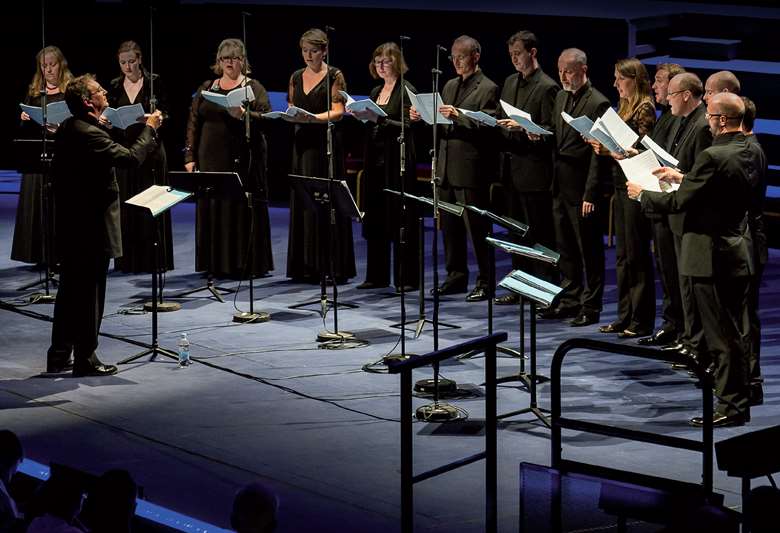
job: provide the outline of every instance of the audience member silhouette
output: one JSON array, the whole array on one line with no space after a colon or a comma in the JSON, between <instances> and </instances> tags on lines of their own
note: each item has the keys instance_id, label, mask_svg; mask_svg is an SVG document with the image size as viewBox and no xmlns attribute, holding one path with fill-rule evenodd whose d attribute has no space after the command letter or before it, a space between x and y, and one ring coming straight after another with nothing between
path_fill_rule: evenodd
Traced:
<instances>
[{"instance_id":1,"label":"audience member silhouette","mask_svg":"<svg viewBox=\"0 0 780 533\"><path fill-rule=\"evenodd\" d=\"M20 516L17 508L16 503L9 493L10 483L23 459L24 454L21 442L17 435L9 430L0 430L0 531L12 531L15 524L20 524Z\"/></svg>"},{"instance_id":2,"label":"audience member silhouette","mask_svg":"<svg viewBox=\"0 0 780 533\"><path fill-rule=\"evenodd\" d=\"M129 533L132 529L131 525L136 509L137 487L136 483L128 471L120 469L107 470L96 482L90 490L88 499L85 508L84 517L89 526L92 533Z\"/></svg>"},{"instance_id":3,"label":"audience member silhouette","mask_svg":"<svg viewBox=\"0 0 780 533\"><path fill-rule=\"evenodd\" d=\"M76 481L66 476L60 476L54 475L41 486L36 497L40 506L41 515L33 519L27 531L29 533L85 533L77 518L82 506L84 492Z\"/></svg>"},{"instance_id":4,"label":"audience member silhouette","mask_svg":"<svg viewBox=\"0 0 780 533\"><path fill-rule=\"evenodd\" d=\"M768 486L760 486L751 490L743 512L745 519L745 523L748 527L751 533L773 533L778 531L778 509L780 509L780 489Z\"/></svg>"},{"instance_id":5,"label":"audience member silhouette","mask_svg":"<svg viewBox=\"0 0 780 533\"><path fill-rule=\"evenodd\" d=\"M240 489L235 496L230 519L232 528L238 533L272 533L276 530L278 506L278 500L275 494L258 482L252 482Z\"/></svg>"}]
</instances>

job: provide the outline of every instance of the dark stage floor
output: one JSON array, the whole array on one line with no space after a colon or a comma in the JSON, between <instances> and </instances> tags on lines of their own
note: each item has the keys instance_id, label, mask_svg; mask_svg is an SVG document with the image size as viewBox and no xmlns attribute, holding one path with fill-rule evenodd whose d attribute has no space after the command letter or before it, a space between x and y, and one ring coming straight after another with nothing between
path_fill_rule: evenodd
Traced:
<instances>
[{"instance_id":1,"label":"dark stage floor","mask_svg":"<svg viewBox=\"0 0 780 533\"><path fill-rule=\"evenodd\" d=\"M362 372L360 366L394 350L399 332L389 326L399 319L398 300L382 291L355 291L364 271L365 243L356 238L360 276L341 288L340 297L361 307L339 312L339 326L371 342L368 347L339 351L319 350L314 338L324 325L314 309L291 311L287 306L316 296L318 287L291 283L283 277L287 238L287 209L274 207L271 214L276 273L255 283L256 307L272 313L272 322L244 326L232 323L233 305L197 295L186 298L179 312L160 315L161 345L174 350L179 333L188 332L196 364L184 369L167 360L124 365L117 376L106 378L42 378L51 324L13 312L1 311L3 345L0 349L0 427L11 428L22 437L28 458L44 463L55 461L95 473L114 467L129 468L152 501L225 528L234 490L258 477L279 492L281 501L280 532L332 531L336 532L398 531L400 511L398 377ZM686 373L674 371L666 364L611 355L579 352L570 357L564 371L564 413L672 435L699 438L686 421L700 411L700 393ZM480 532L483 524L483 465L478 463L418 485L416 493L417 532ZM563 440L566 458L694 482L700 481L700 458L693 453L569 432ZM499 434L499 530L518 531L519 497L518 466L521 461L550 465L549 431L530 417L503 422ZM778 254L773 251L763 290L765 404L753 410L753 420L747 427L717 430L715 440L780 423L779 334ZM148 342L151 315L121 314L121 310L135 308L151 291L148 275L110 275L103 332ZM415 424L416 471L478 451L485 445L478 426L464 424L447 426ZM17 195L0 193L0 299L22 300L15 288L37 279L38 273L8 259ZM176 269L167 275L167 292L199 286L204 280L192 271L194 255L194 205L186 203L174 209ZM441 346L486 334L486 303L466 303L461 296L443 299L440 320L461 325L462 329L441 329ZM473 393L470 398L454 402L478 422L483 416L483 360L473 359L444 364L442 373ZM576 335L607 340L594 326L576 330L560 322L541 321L538 328L540 372L546 375L553 351L564 340ZM113 363L138 351L135 345L103 336L99 351L102 359ZM528 406L529 394L509 383L499 390L499 412ZM516 310L496 307L496 331L509 331L511 346L518 343ZM739 482L716 471L715 484L730 506L739 507ZM610 251L604 323L615 318L614 251ZM420 339L407 342L408 350L422 354L432 349L431 329L427 328ZM518 371L518 360L499 359L499 375ZM246 310L248 291L244 284L238 294L238 306ZM51 315L51 305L26 306L28 310ZM540 404L549 406L549 385L542 385ZM417 295L408 300L410 315L417 316ZM500 274L509 268L508 258L498 255Z\"/></svg>"}]
</instances>

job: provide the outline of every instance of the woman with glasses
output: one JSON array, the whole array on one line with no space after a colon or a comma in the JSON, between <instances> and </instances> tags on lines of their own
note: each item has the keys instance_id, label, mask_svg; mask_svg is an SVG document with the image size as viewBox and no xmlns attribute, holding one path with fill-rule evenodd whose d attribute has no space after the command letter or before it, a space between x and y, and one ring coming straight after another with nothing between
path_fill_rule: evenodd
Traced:
<instances>
[{"instance_id":1,"label":"woman with glasses","mask_svg":"<svg viewBox=\"0 0 780 533\"><path fill-rule=\"evenodd\" d=\"M616 266L618 297L617 320L598 329L603 333L617 333L619 338L632 338L648 336L652 333L655 316L655 295L653 261L651 254L651 229L649 219L643 214L639 203L627 198L626 177L616 162L609 166L614 185L614 215L616 238ZM644 65L634 57L618 61L615 66L615 86L619 96L618 114L641 138L652 133L656 119L655 110L650 90L649 76ZM595 141L594 148L599 155L621 159L621 155L611 153Z\"/></svg>"},{"instance_id":2,"label":"woman with glasses","mask_svg":"<svg viewBox=\"0 0 780 533\"><path fill-rule=\"evenodd\" d=\"M164 146L161 141L158 148L148 156L140 168L118 168L116 172L119 187L122 242L123 255L113 261L115 270L130 273L152 272L154 268L154 251L155 233L159 240L159 251L158 264L161 271L173 270L174 266L170 211L154 219L142 210L133 208L123 202L153 185L167 185L167 160ZM118 47L117 58L121 74L110 82L107 96L110 107L115 108L140 103L147 114L152 112L152 95L155 99L155 108L166 114L168 109L166 93L158 75L150 72L143 66L141 47L135 41L125 41ZM112 126L112 136L124 146L131 147L144 127L143 123L137 123L122 129Z\"/></svg>"},{"instance_id":3,"label":"woman with glasses","mask_svg":"<svg viewBox=\"0 0 780 533\"><path fill-rule=\"evenodd\" d=\"M414 141L409 123L409 98L400 82L400 75L407 72L408 68L397 44L390 42L379 45L373 52L369 70L372 77L382 81L370 92L370 98L386 113L387 117L379 116L373 112L353 113L357 118L366 121L368 135L366 146L362 179L362 208L365 212L362 228L367 244L367 264L365 281L358 285L356 289L369 289L389 286L391 279L391 244L393 260L393 277L396 290L401 290L399 245L403 211L400 197L384 192L386 188L398 191L402 189L401 183L399 138L401 133L401 120L405 121L405 171L403 177L405 192L414 193L415 172ZM405 228L405 245L403 253L403 285L406 290L413 290L418 284L418 237L419 233L415 207L411 201L407 201L403 224ZM418 92L408 81L404 80L405 87L414 93Z\"/></svg>"},{"instance_id":4,"label":"woman with glasses","mask_svg":"<svg viewBox=\"0 0 780 533\"><path fill-rule=\"evenodd\" d=\"M11 254L12 260L33 264L48 263L50 267L54 267L53 242L47 242L45 258L43 248L44 230L42 212L43 208L42 197L44 175L37 173L27 173L22 175L19 198L17 208ZM38 52L35 59L36 71L29 85L24 100L25 105L40 107L42 102L41 92L45 86L47 104L63 101L66 86L74 78L68 67L68 62L59 48L55 46L47 46ZM20 117L22 126L21 137L32 139L41 139L41 127L23 110ZM49 151L53 150L53 134L57 125L47 125L47 134L52 141L49 145ZM53 211L51 199L49 209L45 217L51 227Z\"/></svg>"},{"instance_id":5,"label":"woman with glasses","mask_svg":"<svg viewBox=\"0 0 780 533\"><path fill-rule=\"evenodd\" d=\"M220 43L212 70L218 77L202 84L193 98L187 129L185 151L185 167L186 171L236 172L240 175L244 191L252 193L252 210L244 197L226 198L201 194L197 202L196 227L196 271L205 271L210 276L237 279L244 278L252 266L254 276L262 276L273 269L267 196L266 157L266 139L260 127L261 114L270 111L270 102L265 88L256 80L249 77L251 71L243 41L236 39L225 39ZM226 108L204 98L203 91L225 95L238 88L252 90L255 99L246 107L240 106ZM246 143L245 114L249 115L251 147ZM253 232L252 257L248 257L249 234Z\"/></svg>"},{"instance_id":6,"label":"woman with glasses","mask_svg":"<svg viewBox=\"0 0 780 533\"><path fill-rule=\"evenodd\" d=\"M294 133L292 174L323 178L329 178L329 165L327 153L327 123L339 121L344 113L344 99L338 91L346 91L346 83L342 71L325 63L328 47L328 37L321 29L310 29L303 34L299 41L302 57L307 66L294 72L289 80L288 105L304 109L315 115L305 123L296 124ZM333 248L329 250L329 222L306 208L306 202L293 189L290 202L290 222L287 265L287 276L297 281L319 282L321 273L330 274L329 254L333 254L334 274L336 281L342 282L356 275L351 219L337 215L335 233L332 237ZM333 131L333 178L339 180L344 179L344 164L340 129L334 124Z\"/></svg>"}]
</instances>

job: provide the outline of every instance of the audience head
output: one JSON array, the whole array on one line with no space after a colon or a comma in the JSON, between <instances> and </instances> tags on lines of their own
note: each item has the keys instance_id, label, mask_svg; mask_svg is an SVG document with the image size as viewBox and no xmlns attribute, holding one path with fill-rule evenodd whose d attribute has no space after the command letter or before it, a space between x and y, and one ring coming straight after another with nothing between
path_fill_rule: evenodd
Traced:
<instances>
[{"instance_id":1,"label":"audience head","mask_svg":"<svg viewBox=\"0 0 780 533\"><path fill-rule=\"evenodd\" d=\"M40 502L40 509L43 514L47 514L58 517L67 522L71 523L81 510L84 494L83 490L76 480L68 476L58 476L54 475L43 483L39 490Z\"/></svg>"},{"instance_id":2,"label":"audience head","mask_svg":"<svg viewBox=\"0 0 780 533\"><path fill-rule=\"evenodd\" d=\"M299 44L304 61L308 67L318 71L327 56L328 40L327 34L323 31L316 28L312 28L303 33L299 40Z\"/></svg>"},{"instance_id":3,"label":"audience head","mask_svg":"<svg viewBox=\"0 0 780 533\"><path fill-rule=\"evenodd\" d=\"M671 79L678 74L685 72L684 68L678 64L670 63L661 63L656 66L656 71L652 88L655 94L655 99L657 103L664 106L668 105L667 95L668 91L668 86Z\"/></svg>"},{"instance_id":4,"label":"audience head","mask_svg":"<svg viewBox=\"0 0 780 533\"><path fill-rule=\"evenodd\" d=\"M462 35L455 39L452 45L451 52L451 59L455 70L458 75L465 78L472 74L477 70L481 52L481 46L477 40L467 35Z\"/></svg>"},{"instance_id":5,"label":"audience head","mask_svg":"<svg viewBox=\"0 0 780 533\"><path fill-rule=\"evenodd\" d=\"M230 520L232 528L238 533L272 533L276 528L276 518L279 506L277 497L270 490L259 483L254 482L247 485L238 491L234 499Z\"/></svg>"},{"instance_id":6,"label":"audience head","mask_svg":"<svg viewBox=\"0 0 780 533\"><path fill-rule=\"evenodd\" d=\"M239 39L233 38L227 38L222 41L218 47L216 54L216 60L211 69L217 75L221 76L226 75L232 78L237 79L240 74L246 75L251 73L251 69L246 52L245 44Z\"/></svg>"},{"instance_id":7,"label":"audience head","mask_svg":"<svg viewBox=\"0 0 780 533\"><path fill-rule=\"evenodd\" d=\"M92 533L120 533L129 531L132 520L136 509L137 485L128 471L120 469L107 471L99 477L90 491L89 498L87 504L91 529Z\"/></svg>"},{"instance_id":8,"label":"audience head","mask_svg":"<svg viewBox=\"0 0 780 533\"><path fill-rule=\"evenodd\" d=\"M525 76L532 74L538 67L538 40L534 33L526 30L515 32L507 41L508 51L512 62L516 70Z\"/></svg>"},{"instance_id":9,"label":"audience head","mask_svg":"<svg viewBox=\"0 0 780 533\"><path fill-rule=\"evenodd\" d=\"M60 92L64 92L67 84L74 78L68 67L68 63L61 50L55 46L47 46L39 51L36 55L36 72L28 88L28 92L29 96L39 96L44 80L48 88L58 87Z\"/></svg>"},{"instance_id":10,"label":"audience head","mask_svg":"<svg viewBox=\"0 0 780 533\"><path fill-rule=\"evenodd\" d=\"M9 483L12 477L14 476L23 460L24 456L23 448L20 440L16 434L9 430L0 430L0 479L5 484Z\"/></svg>"},{"instance_id":11,"label":"audience head","mask_svg":"<svg viewBox=\"0 0 780 533\"><path fill-rule=\"evenodd\" d=\"M86 74L73 79L68 85L65 94L65 98L69 111L75 116L83 116L91 114L98 116L108 107L106 92L96 80L93 74Z\"/></svg>"},{"instance_id":12,"label":"audience head","mask_svg":"<svg viewBox=\"0 0 780 533\"><path fill-rule=\"evenodd\" d=\"M408 67L398 45L393 42L388 42L380 45L375 49L372 55L372 60L369 64L369 70L371 75L374 79L383 78L388 76L397 78L403 71L404 75L408 71Z\"/></svg>"},{"instance_id":13,"label":"audience head","mask_svg":"<svg viewBox=\"0 0 780 533\"><path fill-rule=\"evenodd\" d=\"M745 107L745 110L742 122L742 129L745 134L752 134L757 113L757 109L755 103L749 98L745 96L741 96L742 100Z\"/></svg>"},{"instance_id":14,"label":"audience head","mask_svg":"<svg viewBox=\"0 0 780 533\"><path fill-rule=\"evenodd\" d=\"M640 104L646 101L651 102L649 77L645 66L637 58L626 58L618 61L615 66L615 79L614 86L617 90L620 98L618 113L624 120L631 117Z\"/></svg>"},{"instance_id":15,"label":"audience head","mask_svg":"<svg viewBox=\"0 0 780 533\"><path fill-rule=\"evenodd\" d=\"M735 94L731 93L715 93L709 100L707 107L707 117L713 137L726 133L740 131L745 110L744 104L741 98Z\"/></svg>"},{"instance_id":16,"label":"audience head","mask_svg":"<svg viewBox=\"0 0 780 533\"><path fill-rule=\"evenodd\" d=\"M768 486L760 486L751 490L744 510L745 523L749 528L752 533L772 533L777 531L777 512L780 507L780 491L776 488Z\"/></svg>"},{"instance_id":17,"label":"audience head","mask_svg":"<svg viewBox=\"0 0 780 533\"><path fill-rule=\"evenodd\" d=\"M585 52L576 48L570 48L562 51L558 60L558 71L561 84L564 90L571 92L575 92L581 88L587 81L587 56Z\"/></svg>"},{"instance_id":18,"label":"audience head","mask_svg":"<svg viewBox=\"0 0 780 533\"><path fill-rule=\"evenodd\" d=\"M142 52L140 46L134 41L125 41L120 44L117 53L118 62L122 75L134 82L138 81L142 75Z\"/></svg>"},{"instance_id":19,"label":"audience head","mask_svg":"<svg viewBox=\"0 0 780 533\"><path fill-rule=\"evenodd\" d=\"M686 116L700 105L703 92L702 82L696 74L686 72L673 76L668 85L667 98L671 111L674 116Z\"/></svg>"},{"instance_id":20,"label":"audience head","mask_svg":"<svg viewBox=\"0 0 780 533\"><path fill-rule=\"evenodd\" d=\"M705 83L704 96L705 102L709 103L710 97L717 93L724 92L739 94L741 89L740 83L737 77L730 71L720 71L709 76Z\"/></svg>"}]
</instances>

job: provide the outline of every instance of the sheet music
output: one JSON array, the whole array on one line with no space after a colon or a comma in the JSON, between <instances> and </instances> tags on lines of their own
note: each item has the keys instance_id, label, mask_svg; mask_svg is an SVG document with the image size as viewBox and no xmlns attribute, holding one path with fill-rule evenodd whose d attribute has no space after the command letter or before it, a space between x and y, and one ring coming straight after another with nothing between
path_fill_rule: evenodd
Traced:
<instances>
[{"instance_id":1,"label":"sheet music","mask_svg":"<svg viewBox=\"0 0 780 533\"><path fill-rule=\"evenodd\" d=\"M262 114L262 117L270 119L278 119L280 118L288 122L297 123L307 123L313 121L310 119L316 119L316 115L304 109L294 106L290 106L284 111L273 111Z\"/></svg>"},{"instance_id":2,"label":"sheet music","mask_svg":"<svg viewBox=\"0 0 780 533\"><path fill-rule=\"evenodd\" d=\"M424 93L416 95L410 91L408 87L405 87L410 101L411 106L415 108L425 122L432 125L434 121L434 112L436 113L436 124L452 124L451 120L443 116L438 110L443 104L440 94L435 94L435 110L433 104L433 93Z\"/></svg>"},{"instance_id":3,"label":"sheet music","mask_svg":"<svg viewBox=\"0 0 780 533\"><path fill-rule=\"evenodd\" d=\"M160 213L164 212L172 206L189 197L193 194L185 191L181 191L165 186L157 185L153 185L124 202L128 204L148 209L155 218Z\"/></svg>"},{"instance_id":4,"label":"sheet music","mask_svg":"<svg viewBox=\"0 0 780 533\"><path fill-rule=\"evenodd\" d=\"M636 156L618 161L619 164L625 175L627 180L641 185L644 190L663 192L658 178L652 174L652 171L657 169L661 166L652 150L647 150Z\"/></svg>"},{"instance_id":5,"label":"sheet music","mask_svg":"<svg viewBox=\"0 0 780 533\"><path fill-rule=\"evenodd\" d=\"M547 307L551 305L562 290L561 288L543 281L520 270L515 270L501 280L498 285L526 298L529 298Z\"/></svg>"},{"instance_id":6,"label":"sheet music","mask_svg":"<svg viewBox=\"0 0 780 533\"><path fill-rule=\"evenodd\" d=\"M625 152L611 136L603 126L602 119L598 118L594 124L590 131L590 135L603 145L608 150L611 152L621 154L625 154Z\"/></svg>"},{"instance_id":7,"label":"sheet music","mask_svg":"<svg viewBox=\"0 0 780 533\"><path fill-rule=\"evenodd\" d=\"M502 100L499 101L506 115L517 122L529 133L540 135L552 135L552 132L545 129L533 122L530 114L513 106Z\"/></svg>"},{"instance_id":8,"label":"sheet music","mask_svg":"<svg viewBox=\"0 0 780 533\"><path fill-rule=\"evenodd\" d=\"M557 264L561 255L538 244L530 247L492 237L486 237L486 241L490 244L495 246L511 254L524 256L544 262L552 264Z\"/></svg>"},{"instance_id":9,"label":"sheet music","mask_svg":"<svg viewBox=\"0 0 780 533\"><path fill-rule=\"evenodd\" d=\"M47 104L47 122L50 124L59 125L66 119L72 116L65 101L60 101ZM41 107L28 105L20 103L20 108L29 115L31 119L39 125L43 125L43 111Z\"/></svg>"},{"instance_id":10,"label":"sheet music","mask_svg":"<svg viewBox=\"0 0 780 533\"><path fill-rule=\"evenodd\" d=\"M103 115L111 124L114 127L121 129L125 129L129 126L138 122L140 118L144 117L144 110L140 102L132 105L122 106L116 109L109 107L104 110Z\"/></svg>"},{"instance_id":11,"label":"sheet music","mask_svg":"<svg viewBox=\"0 0 780 533\"><path fill-rule=\"evenodd\" d=\"M602 117L602 123L609 134L624 151L633 146L640 136L628 126L612 107L608 107Z\"/></svg>"},{"instance_id":12,"label":"sheet music","mask_svg":"<svg viewBox=\"0 0 780 533\"><path fill-rule=\"evenodd\" d=\"M589 140L597 140L591 134L590 132L594 124L590 118L584 115L576 118L574 118L565 112L561 112L561 115L565 122L575 129L577 131L584 137Z\"/></svg>"},{"instance_id":13,"label":"sheet music","mask_svg":"<svg viewBox=\"0 0 780 533\"><path fill-rule=\"evenodd\" d=\"M655 153L659 161L662 165L676 169L679 161L670 154L651 139L649 136L645 135L640 142L644 146Z\"/></svg>"},{"instance_id":14,"label":"sheet music","mask_svg":"<svg viewBox=\"0 0 780 533\"><path fill-rule=\"evenodd\" d=\"M209 101L219 105L225 108L236 107L241 107L245 101L251 102L255 100L255 96L251 86L247 85L243 87L238 87L232 90L225 95L209 91L202 91L203 98Z\"/></svg>"},{"instance_id":15,"label":"sheet music","mask_svg":"<svg viewBox=\"0 0 780 533\"><path fill-rule=\"evenodd\" d=\"M369 120L376 123L376 117L387 117L386 112L371 99L354 100L354 98L344 91L338 91L346 100L345 108L352 112L361 112L370 111L376 116L371 119L358 119L365 123Z\"/></svg>"},{"instance_id":16,"label":"sheet music","mask_svg":"<svg viewBox=\"0 0 780 533\"><path fill-rule=\"evenodd\" d=\"M491 127L497 126L497 119L481 111L474 111L461 108L457 108L459 112L463 114L469 118L477 122L485 125Z\"/></svg>"}]
</instances>

